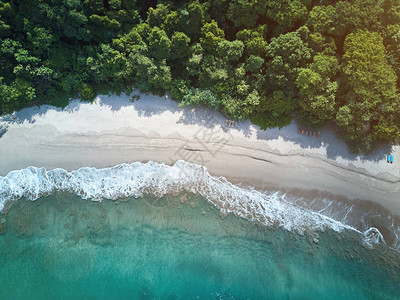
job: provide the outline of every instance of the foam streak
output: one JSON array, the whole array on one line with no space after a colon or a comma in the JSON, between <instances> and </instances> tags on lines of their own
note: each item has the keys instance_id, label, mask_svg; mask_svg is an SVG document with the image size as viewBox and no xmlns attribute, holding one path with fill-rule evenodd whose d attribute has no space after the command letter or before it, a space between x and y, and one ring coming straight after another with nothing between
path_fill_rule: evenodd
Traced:
<instances>
[{"instance_id":1,"label":"foam streak","mask_svg":"<svg viewBox=\"0 0 400 300\"><path fill-rule=\"evenodd\" d=\"M90 199L97 201L104 199L114 200L119 198L132 197L138 198L146 194L158 196L185 191L200 194L220 209L221 213L225 215L230 213L249 220L259 222L267 226L277 225L290 231L295 231L301 234L308 232L312 233L319 230L331 229L338 232L344 229L360 232L352 227L316 212L311 211L296 204L286 201L284 196L277 193L267 195L258 191L239 188L222 177L214 177L209 174L207 168L182 161L178 161L172 166L152 162L144 163L136 162L129 164L122 164L109 168L100 169L85 167L75 171L69 172L63 169L55 169L47 172L44 168L29 167L25 169L10 172L6 177L0 177L0 211L4 208L5 202L26 197L32 201L58 191L74 193L84 199ZM383 237L376 228L369 228L363 235L369 244L383 241Z\"/></svg>"}]
</instances>

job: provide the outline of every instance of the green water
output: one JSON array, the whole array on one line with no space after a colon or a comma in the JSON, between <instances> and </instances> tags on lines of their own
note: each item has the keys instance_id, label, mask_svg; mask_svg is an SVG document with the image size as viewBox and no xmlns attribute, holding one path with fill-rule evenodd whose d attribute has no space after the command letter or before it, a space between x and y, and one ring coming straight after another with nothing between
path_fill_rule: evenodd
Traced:
<instances>
[{"instance_id":1,"label":"green water","mask_svg":"<svg viewBox=\"0 0 400 300\"><path fill-rule=\"evenodd\" d=\"M136 199L115 202L109 201L94 203L69 194L58 194L34 201L19 200L1 216L0 255L0 299L397 299L400 294L400 282L399 255L383 246L372 250L362 245L359 237L353 233L320 232L319 244L314 243L311 236L302 236L276 228L266 228L232 216L222 219L218 211L199 196L191 195L173 197Z\"/></svg>"}]
</instances>

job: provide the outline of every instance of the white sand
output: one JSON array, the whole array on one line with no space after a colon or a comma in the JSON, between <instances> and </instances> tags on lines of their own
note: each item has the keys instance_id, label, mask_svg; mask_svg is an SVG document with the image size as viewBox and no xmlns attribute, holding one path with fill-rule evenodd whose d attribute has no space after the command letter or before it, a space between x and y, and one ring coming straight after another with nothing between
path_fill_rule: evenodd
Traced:
<instances>
[{"instance_id":1,"label":"white sand","mask_svg":"<svg viewBox=\"0 0 400 300\"><path fill-rule=\"evenodd\" d=\"M274 129L263 131L248 121L236 123L234 128L226 128L224 116L217 112L202 108L190 108L180 109L177 103L167 98L141 94L141 99L134 103L129 102L129 96L99 96L93 104L73 100L64 110L48 106L25 109L0 119L0 136L2 126L5 133L0 139L0 176L6 175L9 171L33 166L51 169L59 167L70 170L85 166L104 167L124 162L143 161L152 160L169 164L181 159L206 166L212 175L224 176L234 183L241 183L254 186L259 189L275 187L288 189L319 190L356 199L376 201L400 215L400 146L382 147L369 156L357 156L349 154L344 143L336 139L331 129L322 130L320 138L297 134L297 124L292 124L280 130ZM394 154L395 160L393 164L387 164L386 154Z\"/></svg>"}]
</instances>

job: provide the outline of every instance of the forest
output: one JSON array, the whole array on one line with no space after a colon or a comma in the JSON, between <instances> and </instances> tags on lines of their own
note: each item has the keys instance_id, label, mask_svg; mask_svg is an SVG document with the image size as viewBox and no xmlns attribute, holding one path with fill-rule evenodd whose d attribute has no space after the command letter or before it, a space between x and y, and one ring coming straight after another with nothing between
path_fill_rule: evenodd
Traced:
<instances>
[{"instance_id":1,"label":"forest","mask_svg":"<svg viewBox=\"0 0 400 300\"><path fill-rule=\"evenodd\" d=\"M396 143L400 136L400 0L216 0L194 1L96 0L12 0L0 2L0 116L22 108L40 104L66 105L68 99L78 97L91 101L96 94L129 92L135 88L158 95L168 94L182 105L197 105L219 110L230 118L238 120L249 119L262 128L283 127L295 117L302 126L317 129L329 123L337 128L339 136L347 141L354 153L366 153L382 142Z\"/></svg>"}]
</instances>

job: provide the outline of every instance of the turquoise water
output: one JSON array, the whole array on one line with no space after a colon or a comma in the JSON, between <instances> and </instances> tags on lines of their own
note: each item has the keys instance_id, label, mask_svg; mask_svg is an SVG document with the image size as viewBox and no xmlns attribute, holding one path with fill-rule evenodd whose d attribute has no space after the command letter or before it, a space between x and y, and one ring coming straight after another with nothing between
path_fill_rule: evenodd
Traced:
<instances>
[{"instance_id":1,"label":"turquoise water","mask_svg":"<svg viewBox=\"0 0 400 300\"><path fill-rule=\"evenodd\" d=\"M311 236L294 233L278 228L261 226L233 216L222 218L217 209L209 205L204 198L191 194L172 195L161 198L148 197L140 199L131 198L115 201L92 202L67 193L60 193L32 202L22 198L1 214L0 237L0 299L248 299L397 299L400 294L400 255L383 245L371 249L363 244L359 235L353 232L336 233L332 231L320 232L318 244L313 241Z\"/></svg>"}]
</instances>

